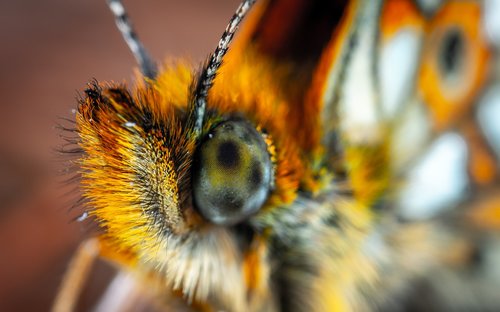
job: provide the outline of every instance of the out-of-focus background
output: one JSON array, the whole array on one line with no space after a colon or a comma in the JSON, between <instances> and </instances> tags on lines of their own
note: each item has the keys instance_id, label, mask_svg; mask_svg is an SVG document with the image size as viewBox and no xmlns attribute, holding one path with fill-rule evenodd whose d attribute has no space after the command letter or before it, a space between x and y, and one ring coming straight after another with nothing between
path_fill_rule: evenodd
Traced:
<instances>
[{"instance_id":1,"label":"out-of-focus background","mask_svg":"<svg viewBox=\"0 0 500 312\"><path fill-rule=\"evenodd\" d=\"M0 311L45 311L49 309L70 257L85 234L85 228L73 221L67 211L70 204L55 173L62 167L54 150L63 143L58 130L54 129L59 117L73 118L71 110L76 108L76 97L93 77L98 80L133 81L135 62L117 30L104 0L0 0ZM185 56L193 60L203 60L214 48L229 18L238 4L239 0L154 0L128 1L124 3L141 38L156 60Z\"/></svg>"}]
</instances>

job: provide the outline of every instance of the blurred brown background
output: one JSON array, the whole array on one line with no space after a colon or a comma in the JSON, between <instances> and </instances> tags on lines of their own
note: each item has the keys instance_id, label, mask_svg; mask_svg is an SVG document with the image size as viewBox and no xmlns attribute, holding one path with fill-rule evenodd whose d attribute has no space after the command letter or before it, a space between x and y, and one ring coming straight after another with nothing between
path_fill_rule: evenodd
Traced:
<instances>
[{"instance_id":1,"label":"blurred brown background","mask_svg":"<svg viewBox=\"0 0 500 312\"><path fill-rule=\"evenodd\" d=\"M0 311L47 311L50 306L69 259L85 232L80 224L72 222L67 212L68 204L54 172L60 167L54 149L62 144L58 130L54 129L58 117L72 117L71 110L76 107L76 96L90 79L132 82L134 61L115 27L113 19L103 0L0 0ZM239 0L135 0L124 1L140 37L157 61L169 56L187 56L194 60L203 60L215 46L230 16L238 4Z\"/></svg>"}]
</instances>

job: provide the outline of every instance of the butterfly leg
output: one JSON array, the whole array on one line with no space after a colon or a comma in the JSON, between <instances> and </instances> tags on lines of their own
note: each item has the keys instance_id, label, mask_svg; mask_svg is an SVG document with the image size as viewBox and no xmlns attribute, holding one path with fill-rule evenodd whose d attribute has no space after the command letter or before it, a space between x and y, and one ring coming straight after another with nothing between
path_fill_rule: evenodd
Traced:
<instances>
[{"instance_id":1,"label":"butterfly leg","mask_svg":"<svg viewBox=\"0 0 500 312\"><path fill-rule=\"evenodd\" d=\"M80 294L89 275L92 266L99 254L100 250L100 244L96 238L92 238L83 242L79 247L75 255L71 261L68 269L64 276L62 283L53 305L52 310L54 312L65 312L74 311L77 302Z\"/></svg>"}]
</instances>

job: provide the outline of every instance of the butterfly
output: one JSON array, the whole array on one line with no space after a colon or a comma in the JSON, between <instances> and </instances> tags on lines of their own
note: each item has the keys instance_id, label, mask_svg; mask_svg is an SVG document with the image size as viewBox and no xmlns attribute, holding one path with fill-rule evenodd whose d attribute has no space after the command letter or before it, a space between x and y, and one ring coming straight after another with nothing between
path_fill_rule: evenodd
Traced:
<instances>
[{"instance_id":1,"label":"butterfly","mask_svg":"<svg viewBox=\"0 0 500 312\"><path fill-rule=\"evenodd\" d=\"M162 310L185 309L216 311L345 311L450 310L483 311L499 309L500 213L499 179L500 137L500 89L499 85L500 9L498 1L366 0L337 1L295 0L243 1L230 21L215 51L205 63L197 66L183 59L157 66L138 39L119 0L107 0L121 33L137 60L141 71L136 86L92 81L78 103L75 130L78 153L73 163L77 166L85 212L80 217L98 225L96 236L81 245L53 308L59 312L73 309L92 260L99 255L130 272L153 294ZM245 22L232 41L243 18Z\"/></svg>"}]
</instances>

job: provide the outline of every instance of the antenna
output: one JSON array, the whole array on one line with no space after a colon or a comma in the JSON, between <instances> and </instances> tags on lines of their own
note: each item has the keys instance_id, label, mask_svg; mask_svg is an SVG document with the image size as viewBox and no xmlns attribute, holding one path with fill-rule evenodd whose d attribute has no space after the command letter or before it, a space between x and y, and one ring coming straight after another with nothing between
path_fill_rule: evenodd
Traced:
<instances>
[{"instance_id":1,"label":"antenna","mask_svg":"<svg viewBox=\"0 0 500 312\"><path fill-rule=\"evenodd\" d=\"M114 16L117 27L135 58L141 69L142 74L146 77L152 79L156 78L157 70L156 65L143 45L137 36L128 17L127 13L121 1L122 0L106 0L107 4Z\"/></svg>"},{"instance_id":2,"label":"antenna","mask_svg":"<svg viewBox=\"0 0 500 312\"><path fill-rule=\"evenodd\" d=\"M217 47L211 56L209 62L205 65L197 82L194 95L194 130L196 137L200 134L202 129L204 116L206 109L206 104L208 93L212 85L218 70L222 63L223 58L227 51L234 35L240 23L256 0L244 0L240 5L230 20L219 42Z\"/></svg>"}]
</instances>

